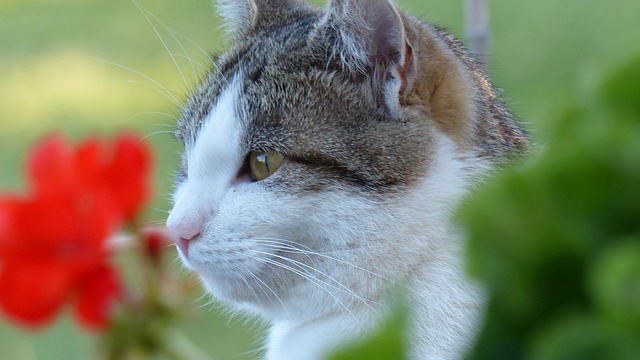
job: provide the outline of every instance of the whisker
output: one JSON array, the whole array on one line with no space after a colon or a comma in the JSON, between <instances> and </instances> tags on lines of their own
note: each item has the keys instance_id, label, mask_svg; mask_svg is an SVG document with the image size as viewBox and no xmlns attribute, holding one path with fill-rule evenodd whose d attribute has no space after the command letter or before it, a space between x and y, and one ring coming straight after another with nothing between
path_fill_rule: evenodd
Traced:
<instances>
[{"instance_id":1,"label":"whisker","mask_svg":"<svg viewBox=\"0 0 640 360\"><path fill-rule=\"evenodd\" d=\"M394 285L398 285L404 287L403 285L393 280L361 267L344 260L328 255L329 253L324 252L322 253L310 250L302 249L298 247L307 247L289 240L274 238L256 238L255 241L262 243L266 246L270 243L272 245L281 245L278 243L282 242L286 243L287 249L280 249L284 252L296 253L308 256L315 256L339 263L339 264L346 265L352 268L386 281ZM345 251L340 253L347 252Z\"/></svg>"},{"instance_id":2,"label":"whisker","mask_svg":"<svg viewBox=\"0 0 640 360\"><path fill-rule=\"evenodd\" d=\"M337 287L325 281L322 282L336 290L347 294L348 295L352 296L364 304L375 313L377 311L372 307L368 304L381 305L377 302L372 300L365 299L358 295L351 289L336 279L322 271L316 268L303 263L299 261L275 254L272 254L255 250L252 251L260 253L261 255L265 255L277 258L281 260L286 261L298 267L301 271L305 271L306 274L312 275L308 270L314 271L330 280L335 283ZM316 279L321 280L317 278L319 277L314 276Z\"/></svg>"},{"instance_id":3,"label":"whisker","mask_svg":"<svg viewBox=\"0 0 640 360\"><path fill-rule=\"evenodd\" d=\"M313 283L321 289L331 297L338 304L360 325L362 325L360 321L346 305L335 295L328 289L323 285L329 285L316 278L314 275L304 271L299 270L288 265L266 258L258 257L254 259L261 262L266 264L270 264L292 272L293 273Z\"/></svg>"},{"instance_id":4,"label":"whisker","mask_svg":"<svg viewBox=\"0 0 640 360\"><path fill-rule=\"evenodd\" d=\"M170 130L160 130L148 134L142 138L143 141L153 136L161 134L167 134L172 135L174 132Z\"/></svg>"},{"instance_id":5,"label":"whisker","mask_svg":"<svg viewBox=\"0 0 640 360\"><path fill-rule=\"evenodd\" d=\"M175 128L175 126L174 124L158 123L153 123L150 125L155 126L162 127L166 127ZM176 119L175 117L174 119Z\"/></svg>"},{"instance_id":6,"label":"whisker","mask_svg":"<svg viewBox=\"0 0 640 360\"><path fill-rule=\"evenodd\" d=\"M202 304L198 305L195 310L201 310L207 307L211 308L214 304L213 300L209 294L205 291L201 292L203 293L196 299L192 301L193 305L195 305L198 303L202 302Z\"/></svg>"},{"instance_id":7,"label":"whisker","mask_svg":"<svg viewBox=\"0 0 640 360\"><path fill-rule=\"evenodd\" d=\"M310 252L299 250L296 246L296 244L292 241L289 242L284 239L280 240L268 238L254 238L253 240L261 245L283 251L284 252L301 254L304 255L313 263L313 260L309 253Z\"/></svg>"},{"instance_id":8,"label":"whisker","mask_svg":"<svg viewBox=\"0 0 640 360\"><path fill-rule=\"evenodd\" d=\"M168 29L165 24L161 21L147 9L143 6L137 1L133 0L133 2L140 11L154 31L176 67L182 79L184 85L186 89L190 88L189 84L175 57L168 46L166 42L151 19L150 16L154 19L162 26L166 29ZM186 54L186 51L180 42L178 40L178 44ZM197 76L193 67L193 63L191 63L192 71L193 69L194 76ZM177 39L174 34L173 37Z\"/></svg>"},{"instance_id":9,"label":"whisker","mask_svg":"<svg viewBox=\"0 0 640 360\"><path fill-rule=\"evenodd\" d=\"M208 52L204 50L201 46L191 39L180 32L172 31L175 35L179 36L197 48L207 59L211 58L211 53ZM207 69L209 68L204 68Z\"/></svg>"},{"instance_id":10,"label":"whisker","mask_svg":"<svg viewBox=\"0 0 640 360\"><path fill-rule=\"evenodd\" d=\"M164 220L155 220L151 221L145 222L144 227L147 228L145 227L151 228L160 227L164 228L165 222Z\"/></svg>"},{"instance_id":11,"label":"whisker","mask_svg":"<svg viewBox=\"0 0 640 360\"><path fill-rule=\"evenodd\" d=\"M174 121L177 121L178 119L177 117L168 113L156 111L149 111L147 112L143 112L133 115L128 118L128 120L132 120L139 117L151 115L156 115L165 117L169 118ZM160 126L171 127L175 127L175 125L171 124L153 124L151 125Z\"/></svg>"},{"instance_id":12,"label":"whisker","mask_svg":"<svg viewBox=\"0 0 640 360\"><path fill-rule=\"evenodd\" d=\"M170 91L166 89L141 81L129 79L125 79L126 82L146 87L158 92L158 93L162 94L170 100L178 107L182 105L176 96Z\"/></svg>"},{"instance_id":13,"label":"whisker","mask_svg":"<svg viewBox=\"0 0 640 360\"><path fill-rule=\"evenodd\" d=\"M151 207L150 209L155 211L163 213L168 215L171 212L168 210L162 209L154 207Z\"/></svg>"},{"instance_id":14,"label":"whisker","mask_svg":"<svg viewBox=\"0 0 640 360\"><path fill-rule=\"evenodd\" d=\"M241 277L241 278L243 282L251 292L258 303L259 301L260 303L260 299L259 297L253 288L247 281L244 277ZM257 280L256 276L250 271L249 270L250 275L255 279ZM272 301L267 293L265 291L265 295ZM263 291L264 293L264 289L262 289Z\"/></svg>"},{"instance_id":15,"label":"whisker","mask_svg":"<svg viewBox=\"0 0 640 360\"><path fill-rule=\"evenodd\" d=\"M178 58L182 58L187 60L191 63L198 66L201 70L208 71L208 67L203 64L203 63L198 61L187 55L182 54L178 54L173 52L171 54L176 57ZM194 70L194 77L197 78L197 74L195 72L195 68Z\"/></svg>"},{"instance_id":16,"label":"whisker","mask_svg":"<svg viewBox=\"0 0 640 360\"><path fill-rule=\"evenodd\" d=\"M128 71L147 80L151 82L152 84L142 82L138 82L128 79L127 80L128 82L146 86L155 90L169 98L175 105L180 106L181 103L176 96L163 85L159 82L154 79L150 76L142 72L126 66L113 62L107 60L94 57L90 56L86 56L95 61L96 61Z\"/></svg>"},{"instance_id":17,"label":"whisker","mask_svg":"<svg viewBox=\"0 0 640 360\"><path fill-rule=\"evenodd\" d=\"M289 313L287 308L283 301L281 299L274 290L258 277L252 272L249 270L245 270L248 271L251 276L262 285L261 288L263 286L273 294L282 306L285 311L289 317ZM271 302L275 304L271 298L266 291L265 292L263 288L263 291L268 298L269 298Z\"/></svg>"}]
</instances>

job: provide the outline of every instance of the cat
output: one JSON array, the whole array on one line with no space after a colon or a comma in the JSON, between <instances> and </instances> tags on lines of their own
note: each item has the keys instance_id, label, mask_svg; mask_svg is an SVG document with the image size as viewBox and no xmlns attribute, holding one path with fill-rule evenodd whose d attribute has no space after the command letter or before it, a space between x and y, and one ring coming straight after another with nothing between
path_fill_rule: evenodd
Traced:
<instances>
[{"instance_id":1,"label":"cat","mask_svg":"<svg viewBox=\"0 0 640 360\"><path fill-rule=\"evenodd\" d=\"M480 324L484 301L482 290L465 277L463 241L452 219L457 204L492 170L529 147L528 137L472 57L453 36L441 29L404 13L391 0L331 0L323 10L300 0L226 0L217 5L234 45L213 60L212 69L189 95L174 133L184 147L167 225L185 266L197 273L207 291L235 309L259 315L271 324L264 353L267 360L317 360L373 331L387 315L391 289L401 289L410 309L407 353L410 359L458 359L469 349Z\"/></svg>"}]
</instances>

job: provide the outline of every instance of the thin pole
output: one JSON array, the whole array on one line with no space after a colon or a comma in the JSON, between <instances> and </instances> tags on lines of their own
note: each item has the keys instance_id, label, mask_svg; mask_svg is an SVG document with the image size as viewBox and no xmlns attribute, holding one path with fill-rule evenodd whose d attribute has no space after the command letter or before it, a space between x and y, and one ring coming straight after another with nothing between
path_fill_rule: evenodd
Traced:
<instances>
[{"instance_id":1,"label":"thin pole","mask_svg":"<svg viewBox=\"0 0 640 360\"><path fill-rule=\"evenodd\" d=\"M490 40L489 15L488 0L465 0L465 15L466 35L470 51L474 54L479 61L486 65L489 56Z\"/></svg>"}]
</instances>

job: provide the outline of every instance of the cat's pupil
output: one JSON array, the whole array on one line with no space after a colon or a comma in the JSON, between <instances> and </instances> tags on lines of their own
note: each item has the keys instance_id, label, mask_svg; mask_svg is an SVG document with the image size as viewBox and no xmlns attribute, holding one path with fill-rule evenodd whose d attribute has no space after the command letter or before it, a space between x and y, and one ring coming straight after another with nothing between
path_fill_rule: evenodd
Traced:
<instances>
[{"instance_id":1,"label":"cat's pupil","mask_svg":"<svg viewBox=\"0 0 640 360\"><path fill-rule=\"evenodd\" d=\"M267 154L259 154L261 155L257 155L256 160L260 163L265 167L268 172L269 170L269 164L267 156Z\"/></svg>"}]
</instances>

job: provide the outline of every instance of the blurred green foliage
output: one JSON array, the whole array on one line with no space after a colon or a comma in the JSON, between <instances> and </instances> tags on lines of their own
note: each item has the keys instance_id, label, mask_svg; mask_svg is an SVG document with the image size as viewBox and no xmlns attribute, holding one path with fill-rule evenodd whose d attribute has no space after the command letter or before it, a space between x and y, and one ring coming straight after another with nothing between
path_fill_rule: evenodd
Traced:
<instances>
[{"instance_id":1,"label":"blurred green foliage","mask_svg":"<svg viewBox=\"0 0 640 360\"><path fill-rule=\"evenodd\" d=\"M340 351L331 357L331 360L402 360L406 359L406 338L407 308L396 305L391 312L391 316L386 321L384 325L378 329L366 339L350 346Z\"/></svg>"},{"instance_id":2,"label":"blurred green foliage","mask_svg":"<svg viewBox=\"0 0 640 360\"><path fill-rule=\"evenodd\" d=\"M576 105L555 123L553 135L541 148L540 153L524 165L500 177L478 192L461 212L469 234L470 271L482 280L489 290L489 301L485 326L470 359L508 359L559 360L582 359L607 360L640 359L640 57L607 78L589 101Z\"/></svg>"}]
</instances>

